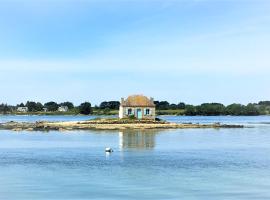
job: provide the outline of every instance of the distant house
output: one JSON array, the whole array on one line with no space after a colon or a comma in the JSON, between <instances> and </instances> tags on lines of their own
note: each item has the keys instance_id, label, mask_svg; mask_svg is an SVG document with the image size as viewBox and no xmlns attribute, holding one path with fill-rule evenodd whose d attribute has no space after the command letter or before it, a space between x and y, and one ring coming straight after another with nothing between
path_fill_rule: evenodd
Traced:
<instances>
[{"instance_id":1,"label":"distant house","mask_svg":"<svg viewBox=\"0 0 270 200\"><path fill-rule=\"evenodd\" d=\"M155 119L155 108L154 99L152 98L147 98L146 96L140 95L131 95L133 96L129 96L127 99L121 98L121 101L119 109L119 116L120 120L122 118L133 116L138 119Z\"/></svg>"},{"instance_id":2,"label":"distant house","mask_svg":"<svg viewBox=\"0 0 270 200\"><path fill-rule=\"evenodd\" d=\"M48 112L48 108L43 108L43 112Z\"/></svg>"},{"instance_id":3,"label":"distant house","mask_svg":"<svg viewBox=\"0 0 270 200\"><path fill-rule=\"evenodd\" d=\"M61 112L67 112L68 111L68 107L66 106L60 106L59 108L58 106L58 111Z\"/></svg>"},{"instance_id":4,"label":"distant house","mask_svg":"<svg viewBox=\"0 0 270 200\"><path fill-rule=\"evenodd\" d=\"M28 112L28 107L17 107L17 111L20 112Z\"/></svg>"}]
</instances>

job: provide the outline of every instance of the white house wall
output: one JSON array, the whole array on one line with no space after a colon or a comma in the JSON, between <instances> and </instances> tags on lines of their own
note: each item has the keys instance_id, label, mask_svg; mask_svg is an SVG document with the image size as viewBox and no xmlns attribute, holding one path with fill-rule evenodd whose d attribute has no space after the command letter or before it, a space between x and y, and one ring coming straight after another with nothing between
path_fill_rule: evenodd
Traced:
<instances>
[{"instance_id":1,"label":"white house wall","mask_svg":"<svg viewBox=\"0 0 270 200\"><path fill-rule=\"evenodd\" d=\"M119 109L119 117L120 119L126 117L130 116L128 114L128 109L131 109L132 110L131 115L134 115L136 118L137 116L136 110L138 109L141 109L142 110L142 114L143 118L145 118L154 119L155 117L155 108L151 107L126 107L120 106ZM146 115L146 109L149 109L149 115Z\"/></svg>"},{"instance_id":2,"label":"white house wall","mask_svg":"<svg viewBox=\"0 0 270 200\"><path fill-rule=\"evenodd\" d=\"M119 108L119 118L122 119L124 117L123 108L121 105Z\"/></svg>"}]
</instances>

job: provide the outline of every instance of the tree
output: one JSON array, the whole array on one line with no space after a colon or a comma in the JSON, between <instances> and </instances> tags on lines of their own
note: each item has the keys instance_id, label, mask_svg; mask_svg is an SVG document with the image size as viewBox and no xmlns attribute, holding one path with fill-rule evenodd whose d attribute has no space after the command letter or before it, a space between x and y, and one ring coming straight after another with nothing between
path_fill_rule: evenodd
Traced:
<instances>
[{"instance_id":1,"label":"tree","mask_svg":"<svg viewBox=\"0 0 270 200\"><path fill-rule=\"evenodd\" d=\"M270 106L270 101L261 101L257 104L261 105Z\"/></svg>"},{"instance_id":2,"label":"tree","mask_svg":"<svg viewBox=\"0 0 270 200\"><path fill-rule=\"evenodd\" d=\"M21 104L17 104L17 107L25 107L24 103L19 103Z\"/></svg>"},{"instance_id":3,"label":"tree","mask_svg":"<svg viewBox=\"0 0 270 200\"><path fill-rule=\"evenodd\" d=\"M25 105L27 108L28 106L28 111L31 112L37 111L35 109L36 107L36 103L31 101L27 101Z\"/></svg>"},{"instance_id":4,"label":"tree","mask_svg":"<svg viewBox=\"0 0 270 200\"><path fill-rule=\"evenodd\" d=\"M0 112L4 114L5 114L11 111L12 110L10 105L9 107L7 104L2 104L4 103L0 104Z\"/></svg>"},{"instance_id":5,"label":"tree","mask_svg":"<svg viewBox=\"0 0 270 200\"><path fill-rule=\"evenodd\" d=\"M74 108L74 106L72 102L65 102L58 104L61 106L67 106L69 110Z\"/></svg>"},{"instance_id":6,"label":"tree","mask_svg":"<svg viewBox=\"0 0 270 200\"><path fill-rule=\"evenodd\" d=\"M192 105L186 105L185 108L185 115L192 116L196 115L197 113L196 112L196 108Z\"/></svg>"},{"instance_id":7,"label":"tree","mask_svg":"<svg viewBox=\"0 0 270 200\"><path fill-rule=\"evenodd\" d=\"M42 103L38 102L36 104L36 111L43 111L43 107Z\"/></svg>"},{"instance_id":8,"label":"tree","mask_svg":"<svg viewBox=\"0 0 270 200\"><path fill-rule=\"evenodd\" d=\"M154 105L155 104L157 109L160 110L165 110L169 109L170 105L167 101L154 101Z\"/></svg>"},{"instance_id":9,"label":"tree","mask_svg":"<svg viewBox=\"0 0 270 200\"><path fill-rule=\"evenodd\" d=\"M48 109L48 111L57 111L58 107L58 104L55 102L51 102L53 101L49 102L48 102L44 104L44 107Z\"/></svg>"},{"instance_id":10,"label":"tree","mask_svg":"<svg viewBox=\"0 0 270 200\"><path fill-rule=\"evenodd\" d=\"M92 113L91 103L89 102L85 102L81 104L80 103L79 110L80 114L88 115Z\"/></svg>"},{"instance_id":11,"label":"tree","mask_svg":"<svg viewBox=\"0 0 270 200\"><path fill-rule=\"evenodd\" d=\"M245 108L245 115L251 115L251 116L255 115L259 115L259 110L255 105L250 103L251 104L248 104Z\"/></svg>"},{"instance_id":12,"label":"tree","mask_svg":"<svg viewBox=\"0 0 270 200\"><path fill-rule=\"evenodd\" d=\"M237 115L235 116L239 115L243 115L244 114L245 106L240 104L230 104L232 105L228 105L225 109L225 113L228 115Z\"/></svg>"},{"instance_id":13,"label":"tree","mask_svg":"<svg viewBox=\"0 0 270 200\"><path fill-rule=\"evenodd\" d=\"M31 112L42 111L43 109L43 105L39 102L35 103L37 102L30 101L26 101L28 102L24 105L29 108L27 109Z\"/></svg>"},{"instance_id":14,"label":"tree","mask_svg":"<svg viewBox=\"0 0 270 200\"><path fill-rule=\"evenodd\" d=\"M223 104L217 103L205 103L198 106L197 107L197 114L200 115L212 116L217 115L221 115L225 113L225 106Z\"/></svg>"},{"instance_id":15,"label":"tree","mask_svg":"<svg viewBox=\"0 0 270 200\"><path fill-rule=\"evenodd\" d=\"M175 110L179 107L175 104L170 104L169 107L169 109Z\"/></svg>"},{"instance_id":16,"label":"tree","mask_svg":"<svg viewBox=\"0 0 270 200\"><path fill-rule=\"evenodd\" d=\"M119 109L120 103L119 101L107 101L109 102L105 101L100 104L100 109L105 109L106 108L115 110Z\"/></svg>"},{"instance_id":17,"label":"tree","mask_svg":"<svg viewBox=\"0 0 270 200\"><path fill-rule=\"evenodd\" d=\"M185 109L185 103L181 102L177 105L178 110L179 109Z\"/></svg>"}]
</instances>

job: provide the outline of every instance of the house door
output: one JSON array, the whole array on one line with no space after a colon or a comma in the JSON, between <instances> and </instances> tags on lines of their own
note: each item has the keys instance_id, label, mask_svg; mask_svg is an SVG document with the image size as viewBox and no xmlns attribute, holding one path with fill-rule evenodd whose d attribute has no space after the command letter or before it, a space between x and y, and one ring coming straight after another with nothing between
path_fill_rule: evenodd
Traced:
<instances>
[{"instance_id":1,"label":"house door","mask_svg":"<svg viewBox=\"0 0 270 200\"><path fill-rule=\"evenodd\" d=\"M137 109L137 117L138 119L142 119L142 110L141 109Z\"/></svg>"}]
</instances>

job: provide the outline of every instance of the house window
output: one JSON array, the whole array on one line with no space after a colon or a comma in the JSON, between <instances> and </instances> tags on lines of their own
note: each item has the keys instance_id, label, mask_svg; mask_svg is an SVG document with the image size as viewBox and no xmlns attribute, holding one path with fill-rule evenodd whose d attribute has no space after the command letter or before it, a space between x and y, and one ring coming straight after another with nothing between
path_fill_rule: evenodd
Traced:
<instances>
[{"instance_id":1,"label":"house window","mask_svg":"<svg viewBox=\"0 0 270 200\"><path fill-rule=\"evenodd\" d=\"M131 115L132 113L132 109L129 108L128 111L128 115Z\"/></svg>"},{"instance_id":2,"label":"house window","mask_svg":"<svg viewBox=\"0 0 270 200\"><path fill-rule=\"evenodd\" d=\"M146 109L145 112L146 115L150 115L150 109Z\"/></svg>"}]
</instances>

